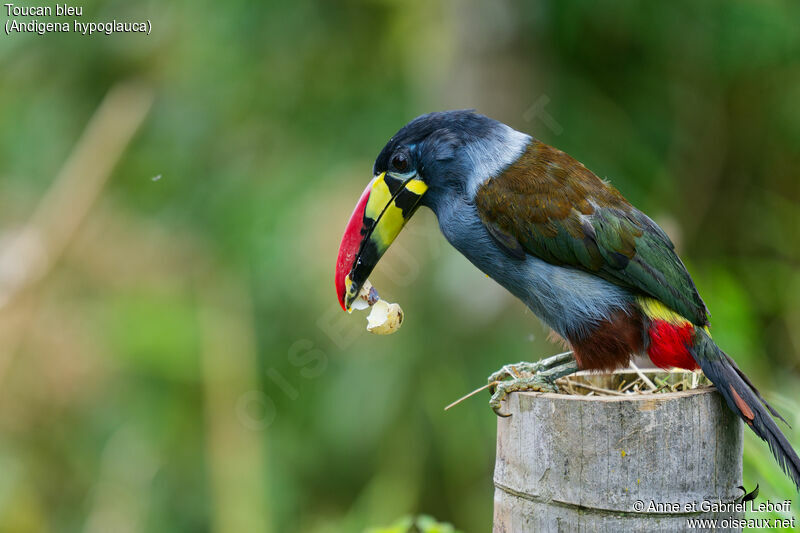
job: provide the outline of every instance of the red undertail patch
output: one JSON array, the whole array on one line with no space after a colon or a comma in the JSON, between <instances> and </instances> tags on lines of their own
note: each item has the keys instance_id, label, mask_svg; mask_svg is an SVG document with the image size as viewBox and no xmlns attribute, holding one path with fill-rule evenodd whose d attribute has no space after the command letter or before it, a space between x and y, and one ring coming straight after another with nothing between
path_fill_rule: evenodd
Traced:
<instances>
[{"instance_id":1,"label":"red undertail patch","mask_svg":"<svg viewBox=\"0 0 800 533\"><path fill-rule=\"evenodd\" d=\"M689 350L693 343L694 327L690 322L675 324L668 321L655 319L651 322L648 332L650 339L648 354L651 360L656 366L667 369L674 367L690 370L697 370L699 366L692 356Z\"/></svg>"}]
</instances>

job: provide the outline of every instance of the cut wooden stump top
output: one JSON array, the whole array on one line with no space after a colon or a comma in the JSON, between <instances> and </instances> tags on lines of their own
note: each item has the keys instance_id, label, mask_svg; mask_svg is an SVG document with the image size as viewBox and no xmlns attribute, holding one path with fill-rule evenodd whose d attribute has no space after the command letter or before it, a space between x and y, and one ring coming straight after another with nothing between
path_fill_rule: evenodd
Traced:
<instances>
[{"instance_id":1,"label":"cut wooden stump top","mask_svg":"<svg viewBox=\"0 0 800 533\"><path fill-rule=\"evenodd\" d=\"M621 396L545 393L511 393L504 408L513 416L498 420L497 455L495 470L495 532L562 531L685 531L687 517L724 518L713 514L684 511L686 504L704 501L730 501L741 495L742 453L742 425L713 387L704 387L678 392L628 394ZM681 510L636 511L635 501L680 505ZM594 375L588 379L604 379Z\"/></svg>"}]
</instances>

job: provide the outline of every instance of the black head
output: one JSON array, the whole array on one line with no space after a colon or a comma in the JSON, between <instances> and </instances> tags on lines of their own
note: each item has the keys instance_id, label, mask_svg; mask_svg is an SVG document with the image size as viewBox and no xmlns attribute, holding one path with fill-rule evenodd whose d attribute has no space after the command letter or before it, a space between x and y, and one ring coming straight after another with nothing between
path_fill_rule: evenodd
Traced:
<instances>
[{"instance_id":1,"label":"black head","mask_svg":"<svg viewBox=\"0 0 800 533\"><path fill-rule=\"evenodd\" d=\"M342 308L349 309L376 263L419 206L426 205L438 213L438 209L455 201L471 201L481 182L495 175L518 158L530 138L496 121L470 110L434 112L414 119L390 139L375 161L372 179L363 193L345 230L337 261L336 288Z\"/></svg>"},{"instance_id":2,"label":"black head","mask_svg":"<svg viewBox=\"0 0 800 533\"><path fill-rule=\"evenodd\" d=\"M384 171L404 174L413 170L424 176L439 167L436 162L450 161L457 157L459 151L472 142L489 137L496 126L502 126L499 122L477 113L473 110L455 110L431 113L417 117L402 128L389 140L376 159L372 174L377 175Z\"/></svg>"}]
</instances>

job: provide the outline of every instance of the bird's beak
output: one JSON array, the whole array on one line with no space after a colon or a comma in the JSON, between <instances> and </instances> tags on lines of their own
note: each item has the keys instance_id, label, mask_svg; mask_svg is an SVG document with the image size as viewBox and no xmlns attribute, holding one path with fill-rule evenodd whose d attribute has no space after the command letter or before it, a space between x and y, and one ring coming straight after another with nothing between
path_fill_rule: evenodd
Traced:
<instances>
[{"instance_id":1,"label":"bird's beak","mask_svg":"<svg viewBox=\"0 0 800 533\"><path fill-rule=\"evenodd\" d=\"M363 192L347 225L341 242L336 267L335 282L338 298L342 308L350 313L352 305L363 285L381 257L416 210L421 199L428 187L416 173L408 177L395 177L384 172L374 177Z\"/></svg>"}]
</instances>

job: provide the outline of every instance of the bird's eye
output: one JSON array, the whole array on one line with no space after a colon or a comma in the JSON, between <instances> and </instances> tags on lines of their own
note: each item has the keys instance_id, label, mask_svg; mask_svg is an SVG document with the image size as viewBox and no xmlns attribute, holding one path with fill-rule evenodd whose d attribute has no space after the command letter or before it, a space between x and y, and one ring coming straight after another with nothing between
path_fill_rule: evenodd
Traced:
<instances>
[{"instance_id":1,"label":"bird's eye","mask_svg":"<svg viewBox=\"0 0 800 533\"><path fill-rule=\"evenodd\" d=\"M400 153L396 154L392 157L391 164L397 171L402 172L406 171L408 167L408 159L405 154Z\"/></svg>"}]
</instances>

